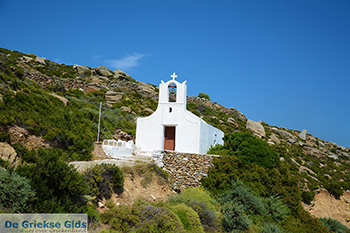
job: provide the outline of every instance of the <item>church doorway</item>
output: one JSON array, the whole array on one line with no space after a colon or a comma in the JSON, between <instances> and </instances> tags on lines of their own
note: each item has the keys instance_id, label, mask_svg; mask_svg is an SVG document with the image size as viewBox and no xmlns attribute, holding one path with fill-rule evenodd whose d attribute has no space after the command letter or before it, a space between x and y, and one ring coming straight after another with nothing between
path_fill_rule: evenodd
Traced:
<instances>
[{"instance_id":1,"label":"church doorway","mask_svg":"<svg viewBox=\"0 0 350 233\"><path fill-rule=\"evenodd\" d=\"M175 149L175 126L165 126L164 139L164 150L170 150L174 151Z\"/></svg>"}]
</instances>

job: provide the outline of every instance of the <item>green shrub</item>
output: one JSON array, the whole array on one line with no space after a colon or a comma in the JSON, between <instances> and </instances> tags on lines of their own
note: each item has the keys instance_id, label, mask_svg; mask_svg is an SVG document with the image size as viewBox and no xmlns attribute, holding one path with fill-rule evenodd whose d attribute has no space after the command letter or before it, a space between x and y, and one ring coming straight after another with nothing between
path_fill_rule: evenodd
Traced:
<instances>
[{"instance_id":1,"label":"green shrub","mask_svg":"<svg viewBox=\"0 0 350 233\"><path fill-rule=\"evenodd\" d=\"M224 193L219 197L219 202L223 205L231 204L235 203L236 205L240 205L243 210L244 211L248 211L255 214L259 214L262 215L266 213L266 211L264 203L262 198L256 195L247 187L240 181L232 181L232 185L230 189Z\"/></svg>"},{"instance_id":2,"label":"green shrub","mask_svg":"<svg viewBox=\"0 0 350 233\"><path fill-rule=\"evenodd\" d=\"M280 228L281 227L272 223L265 223L264 227L261 232L262 233L282 233L286 232L284 230Z\"/></svg>"},{"instance_id":3,"label":"green shrub","mask_svg":"<svg viewBox=\"0 0 350 233\"><path fill-rule=\"evenodd\" d=\"M101 214L101 221L105 224L109 224L113 230L115 230L119 232L128 232L140 222L140 220L138 216L139 215L139 211L134 207L122 205L119 205L121 206L111 208L109 209L105 212Z\"/></svg>"},{"instance_id":4,"label":"green shrub","mask_svg":"<svg viewBox=\"0 0 350 233\"><path fill-rule=\"evenodd\" d=\"M34 197L34 193L30 185L30 180L17 174L18 173L8 171L0 168L0 209L4 211L16 212L23 211L27 211L27 205L30 199Z\"/></svg>"},{"instance_id":5,"label":"green shrub","mask_svg":"<svg viewBox=\"0 0 350 233\"><path fill-rule=\"evenodd\" d=\"M248 229L252 222L249 218L249 217L244 214L244 210L241 205L238 205L234 203L228 203L224 205L222 209L223 213L222 220L222 226L225 232L242 231L244 231Z\"/></svg>"},{"instance_id":6,"label":"green shrub","mask_svg":"<svg viewBox=\"0 0 350 233\"><path fill-rule=\"evenodd\" d=\"M151 232L184 232L184 229L180 221L176 215L166 208L149 206L138 207L140 222L134 227L133 231L141 233L142 232L146 233Z\"/></svg>"},{"instance_id":7,"label":"green shrub","mask_svg":"<svg viewBox=\"0 0 350 233\"><path fill-rule=\"evenodd\" d=\"M32 188L33 188L36 194L36 198L32 202L32 211L35 212L47 213L64 212L82 212L86 206L86 202L83 196L87 193L86 182L83 175L79 174L72 165L69 165L63 160L62 151L57 149L39 149L37 152L37 160L35 164L19 165L16 170L17 173L30 179Z\"/></svg>"},{"instance_id":8,"label":"green shrub","mask_svg":"<svg viewBox=\"0 0 350 233\"><path fill-rule=\"evenodd\" d=\"M179 195L185 200L186 200L185 204L191 201L204 202L207 207L208 208L213 211L216 211L216 209L214 205L213 206L214 201L206 192L201 189L195 188L187 188L180 194Z\"/></svg>"},{"instance_id":9,"label":"green shrub","mask_svg":"<svg viewBox=\"0 0 350 233\"><path fill-rule=\"evenodd\" d=\"M21 158L23 162L31 163L35 163L37 161L36 152L34 149L30 150L29 150L23 145L19 142L12 144L13 147L16 151L17 155Z\"/></svg>"},{"instance_id":10,"label":"green shrub","mask_svg":"<svg viewBox=\"0 0 350 233\"><path fill-rule=\"evenodd\" d=\"M101 221L106 224L109 224L111 227L110 231L112 232L116 231L121 232L146 232L144 233L153 232L184 232L184 229L180 221L176 215L171 211L163 207L158 207L146 205L147 206L127 206L123 205L117 206L113 205L106 212L101 214Z\"/></svg>"},{"instance_id":11,"label":"green shrub","mask_svg":"<svg viewBox=\"0 0 350 233\"><path fill-rule=\"evenodd\" d=\"M311 201L313 201L315 194L314 192L308 191L303 191L302 194L302 199L304 203L309 204L310 204Z\"/></svg>"},{"instance_id":12,"label":"green shrub","mask_svg":"<svg viewBox=\"0 0 350 233\"><path fill-rule=\"evenodd\" d=\"M333 181L329 181L331 182L325 184L324 186L334 197L338 199L339 199L341 195L342 196L344 191L343 190L341 186L338 182Z\"/></svg>"},{"instance_id":13,"label":"green shrub","mask_svg":"<svg viewBox=\"0 0 350 233\"><path fill-rule=\"evenodd\" d=\"M192 200L186 205L190 207L195 211L196 211L200 219L201 225L202 225L205 232L216 232L219 230L218 221L213 210L209 209L206 203L202 201L200 201Z\"/></svg>"},{"instance_id":14,"label":"green shrub","mask_svg":"<svg viewBox=\"0 0 350 233\"><path fill-rule=\"evenodd\" d=\"M276 222L283 222L290 213L290 211L288 208L283 202L281 198L282 197L272 196L265 200L265 204L267 212L267 214L271 216L272 220Z\"/></svg>"},{"instance_id":15,"label":"green shrub","mask_svg":"<svg viewBox=\"0 0 350 233\"><path fill-rule=\"evenodd\" d=\"M247 164L254 163L254 162L263 167L272 168L279 164L279 158L275 151L264 141L260 139L255 137L248 133L234 132L236 133L225 135L224 138L224 146L219 145L211 149L208 153L213 154L218 154L223 153L229 155L234 155L240 158L243 163Z\"/></svg>"},{"instance_id":16,"label":"green shrub","mask_svg":"<svg viewBox=\"0 0 350 233\"><path fill-rule=\"evenodd\" d=\"M334 219L330 218L320 218L321 222L322 220L323 225L327 226L330 232L339 233L344 233L349 232L349 229L344 225L338 221Z\"/></svg>"},{"instance_id":17,"label":"green shrub","mask_svg":"<svg viewBox=\"0 0 350 233\"><path fill-rule=\"evenodd\" d=\"M203 98L210 101L210 98L208 94L204 93L199 93L198 97L201 98Z\"/></svg>"},{"instance_id":18,"label":"green shrub","mask_svg":"<svg viewBox=\"0 0 350 233\"><path fill-rule=\"evenodd\" d=\"M86 171L85 175L91 195L98 197L101 201L104 198L108 200L113 192L117 192L121 193L123 190L124 178L120 168L112 164L99 164L101 165L96 165L92 168Z\"/></svg>"},{"instance_id":19,"label":"green shrub","mask_svg":"<svg viewBox=\"0 0 350 233\"><path fill-rule=\"evenodd\" d=\"M177 205L168 207L180 220L185 230L187 230L191 232L203 232L203 228L200 221L198 214L190 207L186 206L186 205L182 203Z\"/></svg>"},{"instance_id":20,"label":"green shrub","mask_svg":"<svg viewBox=\"0 0 350 233\"><path fill-rule=\"evenodd\" d=\"M9 134L9 133L5 131L1 131L0 134L0 142L6 142L10 143L11 139L11 134Z\"/></svg>"},{"instance_id":21,"label":"green shrub","mask_svg":"<svg viewBox=\"0 0 350 233\"><path fill-rule=\"evenodd\" d=\"M87 206L87 210L86 212L88 216L89 230L97 228L99 225L101 220L99 211L96 208L96 206L90 204L90 205Z\"/></svg>"}]
</instances>

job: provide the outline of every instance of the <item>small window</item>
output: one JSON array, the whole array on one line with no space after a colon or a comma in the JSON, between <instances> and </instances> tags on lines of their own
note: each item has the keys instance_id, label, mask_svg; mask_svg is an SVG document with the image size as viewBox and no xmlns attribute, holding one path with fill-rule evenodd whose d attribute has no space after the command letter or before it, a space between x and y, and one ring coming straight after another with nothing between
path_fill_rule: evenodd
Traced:
<instances>
[{"instance_id":1,"label":"small window","mask_svg":"<svg viewBox=\"0 0 350 233\"><path fill-rule=\"evenodd\" d=\"M169 107L169 111L171 114L172 110L172 107Z\"/></svg>"}]
</instances>

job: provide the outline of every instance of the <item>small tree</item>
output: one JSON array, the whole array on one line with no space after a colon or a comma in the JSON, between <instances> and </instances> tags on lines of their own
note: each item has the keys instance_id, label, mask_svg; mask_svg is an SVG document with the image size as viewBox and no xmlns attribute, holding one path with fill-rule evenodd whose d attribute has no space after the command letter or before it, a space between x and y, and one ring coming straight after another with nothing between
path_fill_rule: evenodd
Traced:
<instances>
[{"instance_id":1,"label":"small tree","mask_svg":"<svg viewBox=\"0 0 350 233\"><path fill-rule=\"evenodd\" d=\"M101 164L95 166L87 171L85 175L85 179L87 180L88 184L88 188L90 189L90 193L100 199L104 198L109 199L113 192L122 192L123 190L124 179L123 175L121 171L117 166L110 164Z\"/></svg>"}]
</instances>

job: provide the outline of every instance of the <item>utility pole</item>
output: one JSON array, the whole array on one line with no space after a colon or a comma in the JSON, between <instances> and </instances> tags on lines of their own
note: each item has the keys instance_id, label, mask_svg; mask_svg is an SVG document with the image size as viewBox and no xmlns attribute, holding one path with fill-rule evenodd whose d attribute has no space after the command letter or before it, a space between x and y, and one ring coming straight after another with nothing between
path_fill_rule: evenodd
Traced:
<instances>
[{"instance_id":1,"label":"utility pole","mask_svg":"<svg viewBox=\"0 0 350 233\"><path fill-rule=\"evenodd\" d=\"M101 103L100 101L99 115L98 131L97 139L97 143L99 143L100 128L101 116L101 115L102 101Z\"/></svg>"}]
</instances>

